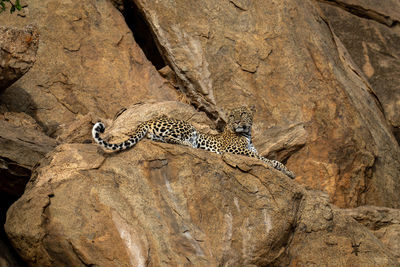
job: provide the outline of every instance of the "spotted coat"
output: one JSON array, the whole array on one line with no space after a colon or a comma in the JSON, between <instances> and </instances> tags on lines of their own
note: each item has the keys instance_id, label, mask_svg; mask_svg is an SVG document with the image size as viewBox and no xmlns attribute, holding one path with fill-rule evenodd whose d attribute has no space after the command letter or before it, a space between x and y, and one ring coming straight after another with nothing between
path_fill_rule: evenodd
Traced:
<instances>
[{"instance_id":1,"label":"spotted coat","mask_svg":"<svg viewBox=\"0 0 400 267\"><path fill-rule=\"evenodd\" d=\"M185 121L169 118L166 116L161 116L139 124L129 139L119 144L110 144L100 137L100 133L105 132L105 127L103 123L97 121L92 130L92 135L96 143L109 150L118 151L127 149L133 146L138 142L145 137L155 141L166 142L164 143L180 144L192 147L197 149L197 131L191 124Z\"/></svg>"},{"instance_id":2,"label":"spotted coat","mask_svg":"<svg viewBox=\"0 0 400 267\"><path fill-rule=\"evenodd\" d=\"M145 137L155 141L185 145L194 148L198 148L220 154L225 153L232 153L256 158L262 160L272 167L281 171L291 178L296 176L281 163L275 160L270 160L264 157L260 156L252 143L251 136L251 130L253 122L254 111L254 107L246 107L244 106L231 110L228 116L227 123L223 133L215 135L207 134L199 132L189 123L185 121L169 118L165 116L158 117L140 124L135 130L129 139L119 144L111 144L102 139L99 134L105 131L104 124L100 122L96 123L92 130L93 137L96 142L106 149L115 151L128 149Z\"/></svg>"},{"instance_id":3,"label":"spotted coat","mask_svg":"<svg viewBox=\"0 0 400 267\"><path fill-rule=\"evenodd\" d=\"M251 135L251 130L253 122L253 118L255 110L253 106L249 108L244 106L231 110L228 117L226 126L223 133L217 135L213 135L201 133L198 134L197 144L199 148L214 152L219 154L226 153L231 153L257 158L265 162L272 167L281 171L291 178L295 178L295 174L286 168L286 166L278 161L268 159L259 155L252 142Z\"/></svg>"}]
</instances>

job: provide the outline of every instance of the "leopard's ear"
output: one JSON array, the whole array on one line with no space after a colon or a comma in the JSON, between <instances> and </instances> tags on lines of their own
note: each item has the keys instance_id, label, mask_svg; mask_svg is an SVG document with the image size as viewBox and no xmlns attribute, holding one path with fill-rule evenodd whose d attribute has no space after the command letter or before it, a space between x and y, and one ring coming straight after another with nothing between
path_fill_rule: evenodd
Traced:
<instances>
[{"instance_id":1,"label":"leopard's ear","mask_svg":"<svg viewBox=\"0 0 400 267\"><path fill-rule=\"evenodd\" d=\"M249 105L249 108L253 114L256 112L256 108L255 105L251 105L250 107Z\"/></svg>"},{"instance_id":2,"label":"leopard's ear","mask_svg":"<svg viewBox=\"0 0 400 267\"><path fill-rule=\"evenodd\" d=\"M222 109L226 117L229 117L232 113L234 109L235 108L225 108L223 109Z\"/></svg>"}]
</instances>

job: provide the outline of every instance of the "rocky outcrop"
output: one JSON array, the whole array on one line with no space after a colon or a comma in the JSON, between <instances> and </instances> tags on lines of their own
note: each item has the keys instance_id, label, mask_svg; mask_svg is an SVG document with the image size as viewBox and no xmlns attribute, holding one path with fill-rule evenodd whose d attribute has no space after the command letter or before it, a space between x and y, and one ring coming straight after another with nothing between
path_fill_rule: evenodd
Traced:
<instances>
[{"instance_id":1,"label":"rocky outcrop","mask_svg":"<svg viewBox=\"0 0 400 267\"><path fill-rule=\"evenodd\" d=\"M400 144L400 97L398 93L400 89L400 36L399 32L400 22L400 2L391 0L386 1L372 0L365 1L355 0L343 0L339 1L322 1L320 5L338 37L342 40L345 46L354 60L361 69L371 85L382 106L386 118L391 125L398 141Z\"/></svg>"},{"instance_id":2,"label":"rocky outcrop","mask_svg":"<svg viewBox=\"0 0 400 267\"><path fill-rule=\"evenodd\" d=\"M17 80L31 68L35 61L39 42L39 35L37 29L33 26L27 26L21 29L6 27L2 26L0 29L0 92L1 92Z\"/></svg>"},{"instance_id":3,"label":"rocky outcrop","mask_svg":"<svg viewBox=\"0 0 400 267\"><path fill-rule=\"evenodd\" d=\"M400 209L392 209L383 207L365 206L353 209L347 209L341 210L341 212L354 218L358 222L366 226L377 238L381 240L384 245L393 253L400 263Z\"/></svg>"},{"instance_id":4,"label":"rocky outcrop","mask_svg":"<svg viewBox=\"0 0 400 267\"><path fill-rule=\"evenodd\" d=\"M49 136L56 137L68 130L68 126L75 121L78 115L84 115L91 112L95 115L111 118L122 108L137 102L152 100L176 100L178 96L175 89L170 86L158 73L135 42L132 33L126 24L123 17L112 5L109 1L44 1L35 0L29 2L29 11L24 17L3 13L0 17L0 25L19 26L34 23L40 31L41 44L39 48L35 65L25 76L6 90L1 97L0 102L7 107L9 111L20 112L26 112L37 120Z\"/></svg>"},{"instance_id":5,"label":"rocky outcrop","mask_svg":"<svg viewBox=\"0 0 400 267\"><path fill-rule=\"evenodd\" d=\"M399 161L400 149L381 111L372 89L328 24L310 1L263 2L239 1L224 2L211 0L192 3L185 1L163 1L153 2L137 0L137 4L144 14L154 32L164 56L183 85L182 89L194 105L208 113L211 118L221 117L220 108L240 104L255 104L257 109L254 128L254 143L261 154L285 162L298 176L296 180L313 188L327 191L335 204L344 207L372 204L398 207L400 202L399 188L400 166Z\"/></svg>"},{"instance_id":6,"label":"rocky outcrop","mask_svg":"<svg viewBox=\"0 0 400 267\"><path fill-rule=\"evenodd\" d=\"M7 212L6 231L13 245L25 261L34 266L66 265L70 266L93 265L106 266L110 265L131 266L212 265L242 266L247 265L306 266L312 263L321 266L328 264L364 266L396 266L396 260L383 244L359 224L332 208L326 196L305 190L280 172L255 159L230 154L220 155L197 149L143 140L130 150L119 153L105 153L95 144L66 144L59 146L46 157L34 174L24 194ZM149 117L173 112L194 124L199 123L206 125L211 122L205 115L201 116L190 106L173 102L163 102L156 111L154 105L136 105L121 114L107 131L106 138L114 142L124 140L130 128Z\"/></svg>"},{"instance_id":7,"label":"rocky outcrop","mask_svg":"<svg viewBox=\"0 0 400 267\"><path fill-rule=\"evenodd\" d=\"M93 265L145 266L198 265L227 265L234 266L255 265L260 266L271 265L280 266L289 264L303 267L311 262L320 266L334 261L361 266L384 265L396 265L395 259L380 242L363 227L334 211L326 199L307 191L281 173L254 159L229 154L221 155L177 145L164 144L143 140L132 149L121 153L105 154L95 144L66 144L58 147L46 157L28 185L25 193L10 209L7 214L6 231L11 241L25 261L34 266L66 265L70 266ZM166 104L164 108L181 110L183 116L191 116L193 110L189 107ZM352 253L352 238L362 243L359 254ZM310 256L311 251L323 251L327 257ZM129 111L142 114L143 106ZM126 121L119 117L115 123L116 127Z\"/></svg>"},{"instance_id":8,"label":"rocky outcrop","mask_svg":"<svg viewBox=\"0 0 400 267\"><path fill-rule=\"evenodd\" d=\"M397 232L394 219L387 225L368 229L354 216L334 206L351 207L367 204L400 207L400 149L387 123L388 111L361 69L355 63L314 1L217 1L213 0L195 1L111 1L126 15L126 19L106 0L39 1L31 0L23 16L1 14L0 25L17 27L34 22L42 36L36 62L23 77L5 90L0 99L0 153L2 177L0 189L13 197L0 202L0 215L24 189L24 183L30 178L23 196L8 209L5 228L11 243L24 260L32 266L146 266L196 265L225 266L398 266ZM201 131L214 132L224 126L226 108L253 103L257 109L253 130L254 145L263 156L282 161L298 175L295 181L255 159L227 154L219 155L182 146L158 143L144 140L131 149L120 153L106 153L93 143L90 134L93 123L100 119L108 126L104 138L111 142L119 142L127 138L138 123L162 114L188 121ZM157 45L161 54L150 57ZM380 11L369 14L375 18L386 12ZM151 48L147 47L149 36L153 37ZM397 15L390 13L387 23ZM143 50L134 42L140 40Z\"/></svg>"}]
</instances>

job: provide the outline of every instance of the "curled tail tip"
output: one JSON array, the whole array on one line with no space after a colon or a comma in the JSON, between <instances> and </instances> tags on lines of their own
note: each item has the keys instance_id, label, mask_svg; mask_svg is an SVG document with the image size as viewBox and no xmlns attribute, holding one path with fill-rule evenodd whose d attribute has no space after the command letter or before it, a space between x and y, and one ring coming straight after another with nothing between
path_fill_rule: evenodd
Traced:
<instances>
[{"instance_id":1,"label":"curled tail tip","mask_svg":"<svg viewBox=\"0 0 400 267\"><path fill-rule=\"evenodd\" d=\"M105 129L105 127L103 123L101 122L96 122L92 129L92 136L96 143L101 144L102 140L103 141L101 137L100 138L100 133L104 133Z\"/></svg>"},{"instance_id":2,"label":"curled tail tip","mask_svg":"<svg viewBox=\"0 0 400 267\"><path fill-rule=\"evenodd\" d=\"M105 128L104 124L100 121L94 124L96 125L93 126L93 130L97 132L104 133L105 129Z\"/></svg>"}]
</instances>

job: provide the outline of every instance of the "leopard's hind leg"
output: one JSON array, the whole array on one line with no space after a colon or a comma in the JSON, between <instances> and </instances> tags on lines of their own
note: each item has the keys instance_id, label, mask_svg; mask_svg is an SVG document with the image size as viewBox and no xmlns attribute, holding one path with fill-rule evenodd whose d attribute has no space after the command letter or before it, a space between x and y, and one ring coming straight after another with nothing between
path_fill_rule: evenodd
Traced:
<instances>
[{"instance_id":1,"label":"leopard's hind leg","mask_svg":"<svg viewBox=\"0 0 400 267\"><path fill-rule=\"evenodd\" d=\"M185 133L181 133L178 131L173 131L168 135L164 137L165 142L173 144L178 144L188 146L193 148L197 148L197 138L198 140L197 133L197 132L194 128Z\"/></svg>"}]
</instances>

